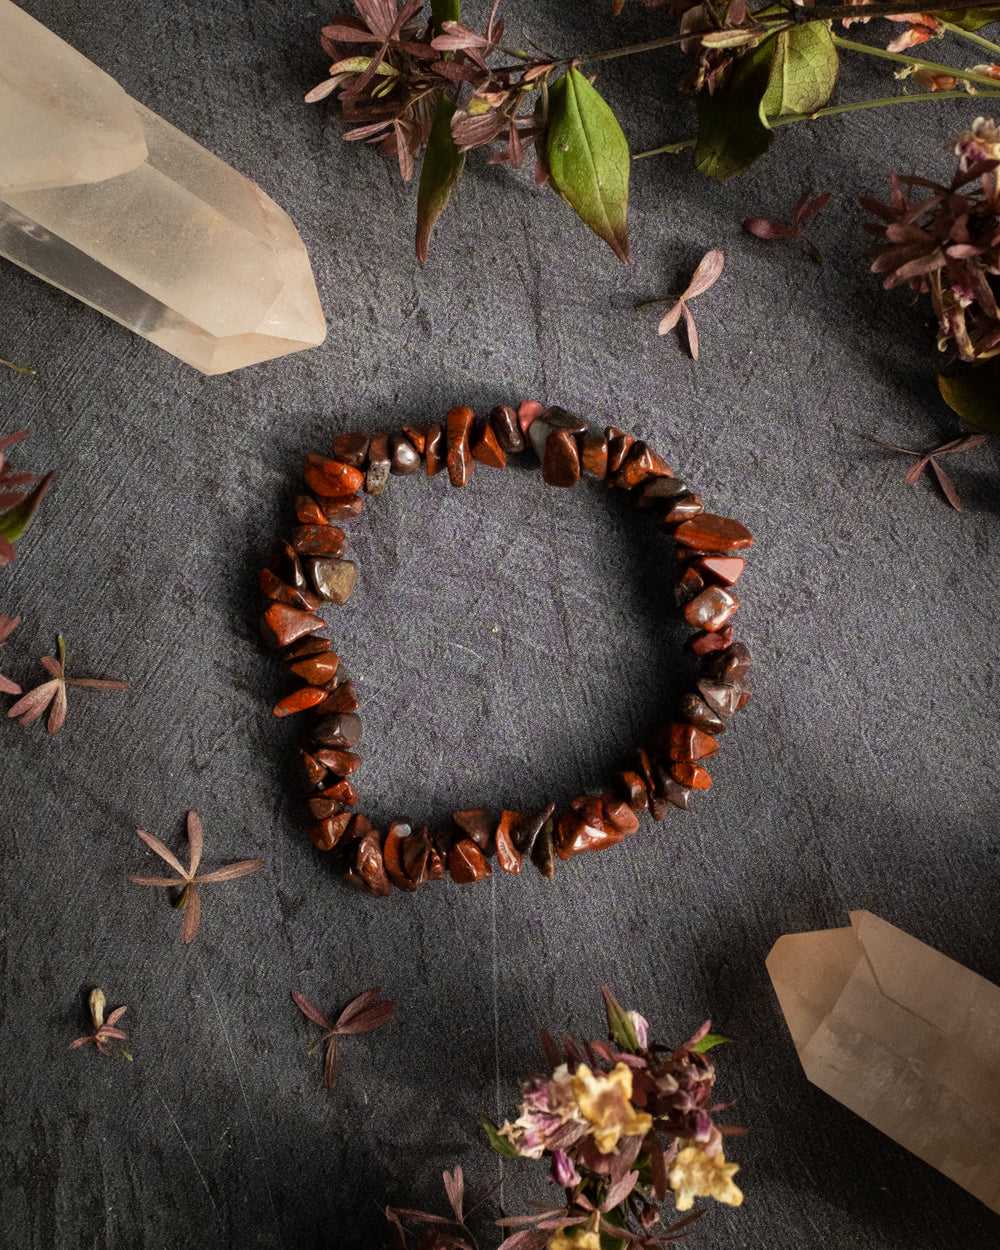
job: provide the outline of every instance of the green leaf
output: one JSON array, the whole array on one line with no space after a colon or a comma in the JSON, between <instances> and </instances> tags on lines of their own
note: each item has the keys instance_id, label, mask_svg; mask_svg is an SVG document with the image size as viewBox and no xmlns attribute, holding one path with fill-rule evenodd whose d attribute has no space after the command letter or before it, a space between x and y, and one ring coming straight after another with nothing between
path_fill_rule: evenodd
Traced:
<instances>
[{"instance_id":1,"label":"green leaf","mask_svg":"<svg viewBox=\"0 0 1000 1250\"><path fill-rule=\"evenodd\" d=\"M54 475L53 471L45 476L21 502L0 515L0 534L11 543L15 543L21 539L29 527Z\"/></svg>"},{"instance_id":2,"label":"green leaf","mask_svg":"<svg viewBox=\"0 0 1000 1250\"><path fill-rule=\"evenodd\" d=\"M481 1124L491 1144L496 1152L502 1156L511 1158L518 1157L515 1149L511 1142L500 1135L495 1126L487 1120L482 1120Z\"/></svg>"},{"instance_id":3,"label":"green leaf","mask_svg":"<svg viewBox=\"0 0 1000 1250\"><path fill-rule=\"evenodd\" d=\"M721 1034L708 1033L690 1048L694 1053L704 1053L721 1044L733 1042L733 1039Z\"/></svg>"},{"instance_id":4,"label":"green leaf","mask_svg":"<svg viewBox=\"0 0 1000 1250\"><path fill-rule=\"evenodd\" d=\"M1000 433L1000 357L993 357L981 365L963 366L962 371L951 376L940 375L938 381L940 392L950 407L966 421L989 433Z\"/></svg>"},{"instance_id":5,"label":"green leaf","mask_svg":"<svg viewBox=\"0 0 1000 1250\"><path fill-rule=\"evenodd\" d=\"M621 1050L636 1054L640 1048L635 1026L625 1010L620 1005L608 986L602 985L601 990L604 1001L609 1033Z\"/></svg>"},{"instance_id":6,"label":"green leaf","mask_svg":"<svg viewBox=\"0 0 1000 1250\"><path fill-rule=\"evenodd\" d=\"M696 95L699 123L694 157L696 169L722 182L744 172L767 151L773 137L763 106L763 100L769 85L776 36L770 36L754 49L738 58L729 79L711 95L705 89Z\"/></svg>"},{"instance_id":7,"label":"green leaf","mask_svg":"<svg viewBox=\"0 0 1000 1250\"><path fill-rule=\"evenodd\" d=\"M628 263L627 216L630 157L627 141L611 109L579 70L574 67L549 87L549 120L546 155L550 173L549 183L591 229L606 242L623 262Z\"/></svg>"},{"instance_id":8,"label":"green leaf","mask_svg":"<svg viewBox=\"0 0 1000 1250\"><path fill-rule=\"evenodd\" d=\"M461 21L460 0L432 0L431 9L432 24L436 35L444 33L444 23L448 21Z\"/></svg>"},{"instance_id":9,"label":"green leaf","mask_svg":"<svg viewBox=\"0 0 1000 1250\"><path fill-rule=\"evenodd\" d=\"M936 13L934 16L966 31L976 32L985 26L1000 21L1000 8L976 8Z\"/></svg>"},{"instance_id":10,"label":"green leaf","mask_svg":"<svg viewBox=\"0 0 1000 1250\"><path fill-rule=\"evenodd\" d=\"M828 26L820 22L811 22L778 32L774 37L774 49L769 80L762 106L764 115L769 118L795 113L811 113L828 103L836 82L839 66L839 57Z\"/></svg>"},{"instance_id":11,"label":"green leaf","mask_svg":"<svg viewBox=\"0 0 1000 1250\"><path fill-rule=\"evenodd\" d=\"M416 254L421 263L427 259L430 236L437 221L445 209L464 168L465 155L458 150L451 132L451 121L456 105L444 94L438 102L422 165L417 201Z\"/></svg>"}]
</instances>

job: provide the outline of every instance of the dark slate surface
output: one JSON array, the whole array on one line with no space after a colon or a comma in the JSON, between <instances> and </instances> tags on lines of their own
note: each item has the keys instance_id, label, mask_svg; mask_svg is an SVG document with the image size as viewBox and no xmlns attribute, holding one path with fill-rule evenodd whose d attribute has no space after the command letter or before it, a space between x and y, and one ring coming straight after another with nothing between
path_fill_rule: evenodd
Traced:
<instances>
[{"instance_id":1,"label":"dark slate surface","mask_svg":"<svg viewBox=\"0 0 1000 1250\"><path fill-rule=\"evenodd\" d=\"M76 672L129 679L130 694L72 692L68 725L58 739L6 722L2 732L3 1243L35 1249L382 1246L386 1202L443 1208L439 1171L460 1162L479 1193L502 1175L477 1131L477 1117L514 1114L518 1077L538 1063L537 1028L598 1033L602 980L678 1041L707 1017L742 1042L722 1055L719 1091L752 1132L732 1148L748 1198L742 1210L712 1209L691 1245L899 1250L995 1246L1000 1228L989 1210L805 1082L769 985L763 959L780 932L842 925L850 908L867 908L998 981L995 713L996 457L991 447L952 463L968 509L958 516L870 438L931 446L958 426L936 397L923 307L882 291L867 271L856 195L885 192L890 169L948 173L947 139L978 112L974 101L790 128L754 173L724 187L699 179L683 156L639 163L632 184L633 267L621 268L550 193L475 158L425 269L412 261L412 194L375 153L340 143L333 109L300 104L326 67L314 35L327 13L298 4L32 0L29 10L118 78L131 93L259 182L292 213L311 253L331 332L323 348L210 380L4 262L2 355L37 365L35 381L0 372L3 429L31 427L17 463L61 470L43 519L3 577L0 609L24 614L1 669L27 684L62 630ZM758 657L757 698L725 743L710 796L609 853L572 862L549 884L535 874L374 903L343 888L302 835L288 765L293 729L267 711L287 685L255 635L255 569L289 516L300 454L351 428L433 420L458 401L481 408L529 393L646 435L719 511L740 516L758 535L740 627ZM364 792L373 815L438 819L454 806L525 804L599 787L688 671L671 615L661 549L598 489L553 492L520 468L500 477L481 470L461 495L439 478L401 481L351 529L361 585L333 629L367 709ZM186 808L204 816L209 866L256 854L268 860L261 875L206 892L202 933L188 950L163 896L127 884L126 873L159 870L134 835L141 825L181 849ZM636 149L690 133L690 105L672 94L673 55L604 66L599 85L625 116ZM291 988L332 1007L375 983L400 1003L393 1025L344 1046L342 1080L326 1097ZM511 25L564 52L655 34L658 19L637 6L612 30L607 0L570 4L507 5ZM674 290L709 245L726 250L725 277L697 305L704 357L697 366L633 302ZM836 193L812 232L827 261L817 268L797 245L762 245L739 230L747 214L785 215L803 187ZM128 1009L132 1065L65 1049L86 1026L85 993L95 984ZM510 1210L547 1183L527 1164L504 1168ZM843 96L881 93L881 70L846 69Z\"/></svg>"}]
</instances>

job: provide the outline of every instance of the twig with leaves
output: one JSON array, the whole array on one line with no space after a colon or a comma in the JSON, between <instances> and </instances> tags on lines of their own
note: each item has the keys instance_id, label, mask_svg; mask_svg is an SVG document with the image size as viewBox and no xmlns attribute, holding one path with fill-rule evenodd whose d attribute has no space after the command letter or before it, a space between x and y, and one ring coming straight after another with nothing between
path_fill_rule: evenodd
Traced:
<instances>
[{"instance_id":1,"label":"twig with leaves","mask_svg":"<svg viewBox=\"0 0 1000 1250\"><path fill-rule=\"evenodd\" d=\"M185 911L181 938L187 945L196 937L200 923L201 903L197 886L236 879L258 871L264 864L263 859L252 859L232 863L210 873L198 874L203 851L203 826L197 812L188 811L187 826L190 854L189 868L185 868L161 840L143 830L137 830L138 836L178 874L177 878L130 876L132 882L140 885L182 890L173 906Z\"/></svg>"},{"instance_id":2,"label":"twig with leaves","mask_svg":"<svg viewBox=\"0 0 1000 1250\"><path fill-rule=\"evenodd\" d=\"M395 1012L395 1003L391 1000L380 1000L381 988L376 986L359 995L347 1005L334 1022L313 1002L298 990L291 991L291 997L301 1012L310 1020L324 1030L322 1034L309 1048L309 1055L325 1043L326 1049L324 1064L324 1083L327 1090L333 1089L339 1066L339 1037L369 1032L388 1022Z\"/></svg>"}]
</instances>

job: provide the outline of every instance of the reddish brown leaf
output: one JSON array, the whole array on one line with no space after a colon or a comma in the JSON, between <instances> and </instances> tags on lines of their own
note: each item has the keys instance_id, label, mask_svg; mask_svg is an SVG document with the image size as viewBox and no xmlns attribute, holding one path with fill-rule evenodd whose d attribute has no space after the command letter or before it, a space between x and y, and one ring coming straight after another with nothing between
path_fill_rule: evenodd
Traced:
<instances>
[{"instance_id":1,"label":"reddish brown leaf","mask_svg":"<svg viewBox=\"0 0 1000 1250\"><path fill-rule=\"evenodd\" d=\"M328 1038L324 1062L324 1083L327 1090L331 1090L334 1086L338 1070L339 1052L338 1036L334 1033Z\"/></svg>"},{"instance_id":2,"label":"reddish brown leaf","mask_svg":"<svg viewBox=\"0 0 1000 1250\"><path fill-rule=\"evenodd\" d=\"M548 1066L553 1070L559 1066L562 1061L562 1055L557 1043L548 1032L543 1028L540 1032L540 1041Z\"/></svg>"},{"instance_id":3,"label":"reddish brown leaf","mask_svg":"<svg viewBox=\"0 0 1000 1250\"><path fill-rule=\"evenodd\" d=\"M322 1012L316 1004L299 991L293 989L291 996L298 1007L309 1019L327 1031L334 1032L335 1026Z\"/></svg>"},{"instance_id":4,"label":"reddish brown leaf","mask_svg":"<svg viewBox=\"0 0 1000 1250\"><path fill-rule=\"evenodd\" d=\"M454 1172L450 1174L446 1169L443 1173L444 1186L457 1223L461 1225L463 1220L464 1179L461 1165L456 1165Z\"/></svg>"},{"instance_id":5,"label":"reddish brown leaf","mask_svg":"<svg viewBox=\"0 0 1000 1250\"><path fill-rule=\"evenodd\" d=\"M931 456L930 465L946 498L953 508L958 511L963 510L956 490L953 481L936 459Z\"/></svg>"},{"instance_id":6,"label":"reddish brown leaf","mask_svg":"<svg viewBox=\"0 0 1000 1250\"><path fill-rule=\"evenodd\" d=\"M378 1000L381 993L381 987L377 986L369 989L359 995L348 1004L340 1014L336 1022L337 1028L348 1023L356 1015L364 1011Z\"/></svg>"},{"instance_id":7,"label":"reddish brown leaf","mask_svg":"<svg viewBox=\"0 0 1000 1250\"><path fill-rule=\"evenodd\" d=\"M252 859L227 865L220 869L204 874L200 874L193 879L199 883L221 882L236 879L250 874L257 871L264 866L264 861L260 859Z\"/></svg>"},{"instance_id":8,"label":"reddish brown leaf","mask_svg":"<svg viewBox=\"0 0 1000 1250\"><path fill-rule=\"evenodd\" d=\"M189 944L197 934L200 923L201 909L200 899L196 885L192 882L186 886L183 896L184 920L182 928L182 939L185 944Z\"/></svg>"},{"instance_id":9,"label":"reddish brown leaf","mask_svg":"<svg viewBox=\"0 0 1000 1250\"><path fill-rule=\"evenodd\" d=\"M335 1031L340 1035L356 1035L371 1031L385 1023L391 1018L395 1010L395 1003L389 1000L378 1003L362 1012L356 1014L345 1024L338 1023Z\"/></svg>"}]
</instances>

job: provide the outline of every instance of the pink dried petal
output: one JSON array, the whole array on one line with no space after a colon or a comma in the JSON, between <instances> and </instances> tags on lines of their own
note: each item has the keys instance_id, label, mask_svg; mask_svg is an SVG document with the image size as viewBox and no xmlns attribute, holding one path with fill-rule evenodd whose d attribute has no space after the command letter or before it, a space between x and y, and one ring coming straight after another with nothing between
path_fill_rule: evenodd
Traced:
<instances>
[{"instance_id":1,"label":"pink dried petal","mask_svg":"<svg viewBox=\"0 0 1000 1250\"><path fill-rule=\"evenodd\" d=\"M686 300L705 293L720 278L724 265L724 255L721 250L713 249L706 253L697 267L687 288L681 298Z\"/></svg>"},{"instance_id":2,"label":"pink dried petal","mask_svg":"<svg viewBox=\"0 0 1000 1250\"><path fill-rule=\"evenodd\" d=\"M159 839L143 830L137 830L137 834L153 851L179 873L182 884L189 876L188 870L183 867L178 860Z\"/></svg>"},{"instance_id":3,"label":"pink dried petal","mask_svg":"<svg viewBox=\"0 0 1000 1250\"><path fill-rule=\"evenodd\" d=\"M324 1029L332 1032L335 1026L310 999L297 990L292 990L291 995L296 1005L309 1019Z\"/></svg>"},{"instance_id":4,"label":"pink dried petal","mask_svg":"<svg viewBox=\"0 0 1000 1250\"><path fill-rule=\"evenodd\" d=\"M8 710L8 717L18 718L21 724L28 725L40 718L54 697L57 689L63 683L56 681L51 681L38 686L26 694Z\"/></svg>"},{"instance_id":5,"label":"pink dried petal","mask_svg":"<svg viewBox=\"0 0 1000 1250\"><path fill-rule=\"evenodd\" d=\"M64 725L67 712L67 699L65 683L61 679L57 684L55 695L47 723L48 733L53 736L57 734Z\"/></svg>"},{"instance_id":6,"label":"pink dried petal","mask_svg":"<svg viewBox=\"0 0 1000 1250\"><path fill-rule=\"evenodd\" d=\"M665 315L661 320L658 327L658 334L662 336L666 334L678 324L685 305L683 299L679 299Z\"/></svg>"},{"instance_id":7,"label":"pink dried petal","mask_svg":"<svg viewBox=\"0 0 1000 1250\"><path fill-rule=\"evenodd\" d=\"M189 884L186 888L184 894L184 920L182 928L182 940L188 945L196 936L200 922L201 906L197 887L193 884Z\"/></svg>"},{"instance_id":8,"label":"pink dried petal","mask_svg":"<svg viewBox=\"0 0 1000 1250\"><path fill-rule=\"evenodd\" d=\"M684 316L688 339L688 344L692 357L696 362L699 358L699 343L697 329L692 315L686 303L685 303L682 310Z\"/></svg>"}]
</instances>

